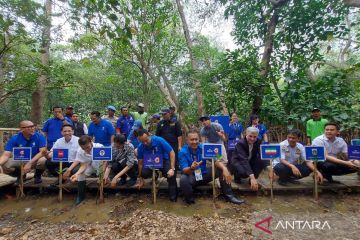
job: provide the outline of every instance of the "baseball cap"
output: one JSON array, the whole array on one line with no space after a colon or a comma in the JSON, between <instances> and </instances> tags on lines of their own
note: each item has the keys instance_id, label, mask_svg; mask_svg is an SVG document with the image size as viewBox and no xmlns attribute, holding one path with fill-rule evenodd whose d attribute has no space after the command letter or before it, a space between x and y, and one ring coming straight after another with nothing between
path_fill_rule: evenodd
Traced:
<instances>
[{"instance_id":1,"label":"baseball cap","mask_svg":"<svg viewBox=\"0 0 360 240\"><path fill-rule=\"evenodd\" d=\"M206 120L210 120L210 117L206 115L202 116L199 118L199 122L200 120L201 122Z\"/></svg>"},{"instance_id":2,"label":"baseball cap","mask_svg":"<svg viewBox=\"0 0 360 240\"><path fill-rule=\"evenodd\" d=\"M113 110L112 111L116 112L116 108L114 106L111 105L107 106L108 111L109 110Z\"/></svg>"},{"instance_id":3,"label":"baseball cap","mask_svg":"<svg viewBox=\"0 0 360 240\"><path fill-rule=\"evenodd\" d=\"M132 128L134 130L138 130L141 126L142 128L142 122L140 120L136 120L133 125Z\"/></svg>"},{"instance_id":4,"label":"baseball cap","mask_svg":"<svg viewBox=\"0 0 360 240\"><path fill-rule=\"evenodd\" d=\"M311 112L315 112L320 111L320 109L316 107L314 108L313 108Z\"/></svg>"},{"instance_id":5,"label":"baseball cap","mask_svg":"<svg viewBox=\"0 0 360 240\"><path fill-rule=\"evenodd\" d=\"M138 103L138 107L142 107L143 109L144 105L143 103L142 103Z\"/></svg>"},{"instance_id":6,"label":"baseball cap","mask_svg":"<svg viewBox=\"0 0 360 240\"><path fill-rule=\"evenodd\" d=\"M159 114L154 114L153 113L152 118L160 119L161 118Z\"/></svg>"},{"instance_id":7,"label":"baseball cap","mask_svg":"<svg viewBox=\"0 0 360 240\"><path fill-rule=\"evenodd\" d=\"M161 113L163 114L167 113L170 113L171 112L169 108L166 108L162 109Z\"/></svg>"}]
</instances>

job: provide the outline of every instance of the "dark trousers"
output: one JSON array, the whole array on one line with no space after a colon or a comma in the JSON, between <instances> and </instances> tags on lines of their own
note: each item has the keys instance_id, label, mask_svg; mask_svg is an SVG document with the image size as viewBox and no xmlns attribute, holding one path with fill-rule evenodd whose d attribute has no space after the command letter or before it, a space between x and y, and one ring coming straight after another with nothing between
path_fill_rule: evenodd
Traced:
<instances>
[{"instance_id":1,"label":"dark trousers","mask_svg":"<svg viewBox=\"0 0 360 240\"><path fill-rule=\"evenodd\" d=\"M326 161L322 162L319 162L317 163L319 171L323 174L324 178L329 179L334 175L344 175L357 172L356 171L356 170L346 166L338 164L333 163L331 162Z\"/></svg>"},{"instance_id":2,"label":"dark trousers","mask_svg":"<svg viewBox=\"0 0 360 240\"><path fill-rule=\"evenodd\" d=\"M50 160L52 159L48 159L47 161L46 159L45 165L48 170L48 172L52 175L56 177L59 175L59 162L54 162ZM66 168L70 167L72 163L68 162L63 162L62 165L63 169ZM77 172L77 171L80 167L80 164L79 164L71 171L71 175L72 175Z\"/></svg>"},{"instance_id":3,"label":"dark trousers","mask_svg":"<svg viewBox=\"0 0 360 240\"><path fill-rule=\"evenodd\" d=\"M169 197L172 199L176 198L177 196L177 188L176 175L176 171L173 176L169 178L167 175L167 173L170 169L170 160L164 160L163 163L163 168L159 169L158 170L162 172L163 176L167 177ZM143 168L141 173L141 177L146 178L144 179L152 177L152 169L147 168Z\"/></svg>"},{"instance_id":4,"label":"dark trousers","mask_svg":"<svg viewBox=\"0 0 360 240\"><path fill-rule=\"evenodd\" d=\"M121 178L126 180L127 176L128 176L132 179L136 180L137 178L138 172L138 168L137 164L134 164L133 167L130 168L126 174L121 177ZM123 163L117 162L113 163L111 169L113 176L114 176L124 169L127 165L126 166L126 161L121 162Z\"/></svg>"},{"instance_id":5,"label":"dark trousers","mask_svg":"<svg viewBox=\"0 0 360 240\"><path fill-rule=\"evenodd\" d=\"M267 165L268 167L268 162L266 161L257 160L259 161L254 161L250 162L250 166L252 170L255 177L256 179L260 175L261 171L266 168ZM245 178L249 177L246 172L246 169L241 165L236 166L232 165L231 166L231 171L236 179L241 178Z\"/></svg>"},{"instance_id":6,"label":"dark trousers","mask_svg":"<svg viewBox=\"0 0 360 240\"><path fill-rule=\"evenodd\" d=\"M178 145L177 141L176 143L173 143L169 142L169 143L173 149L175 154L175 165L176 171L179 170L179 166L178 155Z\"/></svg>"},{"instance_id":7,"label":"dark trousers","mask_svg":"<svg viewBox=\"0 0 360 240\"><path fill-rule=\"evenodd\" d=\"M277 163L279 164L275 165L274 170L275 174L280 177L278 178L281 180L287 180L290 178L296 178L301 179L301 178L309 176L311 172L310 168L304 164L295 164L296 168L297 167L301 174L301 177L295 176L292 171L291 168L282 163Z\"/></svg>"},{"instance_id":8,"label":"dark trousers","mask_svg":"<svg viewBox=\"0 0 360 240\"><path fill-rule=\"evenodd\" d=\"M203 180L197 182L194 174L187 175L189 174L182 174L180 180L180 188L186 200L192 200L193 198L193 189L197 187L198 186L205 185L212 181L212 167L207 167L207 172L204 174L202 174ZM215 173L215 179L219 177L222 193L226 195L231 195L233 194L231 186L231 184L227 184L225 180L223 178L222 171L216 168Z\"/></svg>"}]
</instances>

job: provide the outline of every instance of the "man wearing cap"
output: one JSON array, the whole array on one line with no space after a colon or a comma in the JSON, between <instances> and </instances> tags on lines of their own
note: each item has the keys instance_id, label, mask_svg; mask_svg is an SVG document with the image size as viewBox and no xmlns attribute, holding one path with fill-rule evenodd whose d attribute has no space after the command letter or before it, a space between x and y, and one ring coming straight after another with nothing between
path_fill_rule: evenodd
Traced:
<instances>
[{"instance_id":1,"label":"man wearing cap","mask_svg":"<svg viewBox=\"0 0 360 240\"><path fill-rule=\"evenodd\" d=\"M99 143L105 146L111 146L112 141L113 143L113 138L115 134L115 130L113 126L109 121L105 120L100 117L100 113L97 111L93 111L90 115L91 121L93 121L89 124L88 131L88 135L95 138L95 143Z\"/></svg>"},{"instance_id":2,"label":"man wearing cap","mask_svg":"<svg viewBox=\"0 0 360 240\"><path fill-rule=\"evenodd\" d=\"M326 123L328 123L328 120L321 117L321 112L319 108L313 108L312 113L312 119L309 119L306 124L307 144L307 145L311 145L312 141L317 137L323 134L324 132L324 128Z\"/></svg>"},{"instance_id":3,"label":"man wearing cap","mask_svg":"<svg viewBox=\"0 0 360 240\"><path fill-rule=\"evenodd\" d=\"M142 127L143 125L144 129L147 129L148 117L148 113L144 111L144 107L145 107L143 103L140 103L136 106L138 107L138 111L136 112L130 112L130 113L134 118L134 120L140 120L142 123Z\"/></svg>"},{"instance_id":4,"label":"man wearing cap","mask_svg":"<svg viewBox=\"0 0 360 240\"><path fill-rule=\"evenodd\" d=\"M161 117L159 114L153 114L151 119L150 121L150 125L148 129L148 132L152 135L156 135L157 126L160 121Z\"/></svg>"},{"instance_id":5,"label":"man wearing cap","mask_svg":"<svg viewBox=\"0 0 360 240\"><path fill-rule=\"evenodd\" d=\"M171 113L170 109L167 108L162 110L162 113L163 119L158 123L156 131L156 135L161 137L165 139L171 146L173 149L175 153L176 163L175 165L178 169L178 151L181 149L182 145L182 134L181 125L178 121L172 122L170 116L171 118Z\"/></svg>"},{"instance_id":6,"label":"man wearing cap","mask_svg":"<svg viewBox=\"0 0 360 240\"><path fill-rule=\"evenodd\" d=\"M220 124L215 122L211 122L209 116L206 115L201 117L200 116L199 120L202 124L203 127L201 128L200 133L202 143L207 143L222 144L222 145L223 158L226 163L228 161L227 156L226 150L224 144L225 138L226 140L225 134L223 128Z\"/></svg>"},{"instance_id":7,"label":"man wearing cap","mask_svg":"<svg viewBox=\"0 0 360 240\"><path fill-rule=\"evenodd\" d=\"M112 123L113 127L116 128L116 124L117 124L118 117L115 116L116 108L114 106L111 105L107 106L107 108L108 114L103 116L102 115L102 119L106 120Z\"/></svg>"},{"instance_id":8,"label":"man wearing cap","mask_svg":"<svg viewBox=\"0 0 360 240\"><path fill-rule=\"evenodd\" d=\"M129 143L131 143L134 147L136 149L140 143L140 142L137 137L138 137L137 132L138 131L142 129L143 129L142 122L140 120L136 120L133 125L131 130L127 139Z\"/></svg>"},{"instance_id":9,"label":"man wearing cap","mask_svg":"<svg viewBox=\"0 0 360 240\"><path fill-rule=\"evenodd\" d=\"M71 118L72 117L74 108L71 106L67 106L65 110L65 116L69 118L70 120Z\"/></svg>"},{"instance_id":10,"label":"man wearing cap","mask_svg":"<svg viewBox=\"0 0 360 240\"><path fill-rule=\"evenodd\" d=\"M330 183L335 183L338 181L334 181L332 177L334 175L343 175L347 174L354 173L359 170L360 166L360 160L348 159L348 147L345 141L340 137L338 137L340 128L338 124L329 122L325 124L325 133L315 138L312 143L313 146L323 146L325 149L325 156L326 160L323 162L318 162L318 168L326 180Z\"/></svg>"},{"instance_id":11,"label":"man wearing cap","mask_svg":"<svg viewBox=\"0 0 360 240\"><path fill-rule=\"evenodd\" d=\"M139 181L136 187L141 188L144 184L143 178L148 178L152 176L152 169L148 168L143 168L144 158L155 158L160 159L162 157L163 167L159 169L166 178L167 176L169 197L170 201L175 202L177 201L177 187L175 167L175 154L171 146L167 142L166 140L161 137L155 136L150 136L146 129L142 129L137 132L138 138L141 142L138 147L137 151L138 161L138 175Z\"/></svg>"},{"instance_id":12,"label":"man wearing cap","mask_svg":"<svg viewBox=\"0 0 360 240\"><path fill-rule=\"evenodd\" d=\"M35 131L35 125L31 121L25 120L20 122L20 132L17 134L12 136L5 146L5 150L0 158L0 172L3 172L15 176L19 178L21 174L20 169L20 162L11 159L14 147L31 147L31 157L33 157L40 152L46 151L46 141L45 137L41 134ZM35 183L41 183L41 175L42 171L35 171Z\"/></svg>"},{"instance_id":13,"label":"man wearing cap","mask_svg":"<svg viewBox=\"0 0 360 240\"><path fill-rule=\"evenodd\" d=\"M78 137L81 137L83 135L87 135L88 133L88 129L85 123L79 121L79 117L77 113L74 113L71 118L72 124L73 122L74 130L74 135Z\"/></svg>"},{"instance_id":14,"label":"man wearing cap","mask_svg":"<svg viewBox=\"0 0 360 240\"><path fill-rule=\"evenodd\" d=\"M135 120L134 121L134 117L128 114L128 108L126 107L121 107L121 112L122 116L117 120L116 129L116 133L119 134L123 134L127 139L128 137L130 132Z\"/></svg>"},{"instance_id":15,"label":"man wearing cap","mask_svg":"<svg viewBox=\"0 0 360 240\"><path fill-rule=\"evenodd\" d=\"M176 122L178 121L178 117L175 112L176 108L173 106L171 106L169 107L170 111L170 121L172 122Z\"/></svg>"}]
</instances>

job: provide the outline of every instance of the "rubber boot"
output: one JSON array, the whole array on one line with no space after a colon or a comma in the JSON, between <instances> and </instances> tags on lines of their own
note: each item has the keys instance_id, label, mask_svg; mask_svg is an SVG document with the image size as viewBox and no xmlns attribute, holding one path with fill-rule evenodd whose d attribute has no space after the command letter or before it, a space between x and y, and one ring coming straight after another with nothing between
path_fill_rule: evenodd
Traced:
<instances>
[{"instance_id":1,"label":"rubber boot","mask_svg":"<svg viewBox=\"0 0 360 240\"><path fill-rule=\"evenodd\" d=\"M34 184L38 184L42 183L42 173L45 171L41 169L35 169L34 180Z\"/></svg>"},{"instance_id":2,"label":"rubber boot","mask_svg":"<svg viewBox=\"0 0 360 240\"><path fill-rule=\"evenodd\" d=\"M79 205L85 198L86 192L86 181L79 181L78 184L78 194L76 200L75 205Z\"/></svg>"}]
</instances>

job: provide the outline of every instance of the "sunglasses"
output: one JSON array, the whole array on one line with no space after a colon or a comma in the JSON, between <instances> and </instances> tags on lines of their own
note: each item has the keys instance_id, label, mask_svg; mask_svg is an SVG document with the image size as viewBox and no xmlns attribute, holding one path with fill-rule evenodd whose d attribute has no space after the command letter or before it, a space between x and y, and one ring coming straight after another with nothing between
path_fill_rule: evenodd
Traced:
<instances>
[{"instance_id":1,"label":"sunglasses","mask_svg":"<svg viewBox=\"0 0 360 240\"><path fill-rule=\"evenodd\" d=\"M23 129L31 128L35 128L35 125L31 125L31 126L20 127Z\"/></svg>"}]
</instances>

